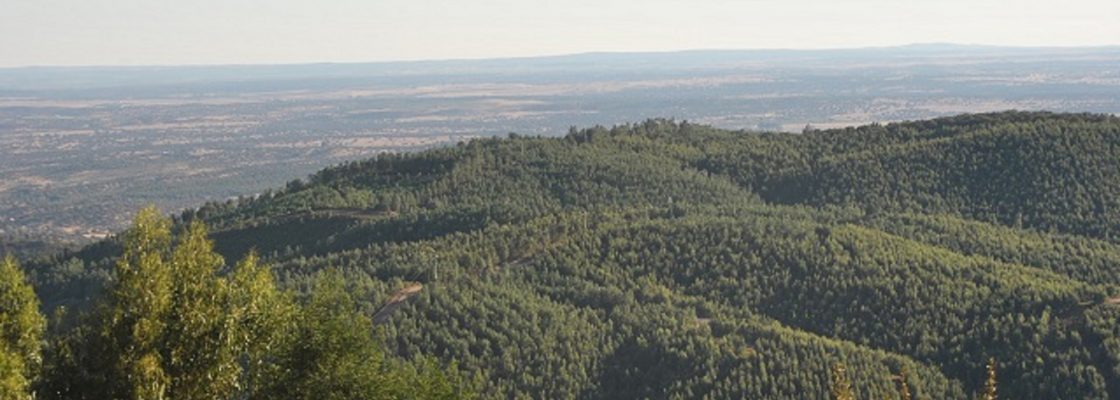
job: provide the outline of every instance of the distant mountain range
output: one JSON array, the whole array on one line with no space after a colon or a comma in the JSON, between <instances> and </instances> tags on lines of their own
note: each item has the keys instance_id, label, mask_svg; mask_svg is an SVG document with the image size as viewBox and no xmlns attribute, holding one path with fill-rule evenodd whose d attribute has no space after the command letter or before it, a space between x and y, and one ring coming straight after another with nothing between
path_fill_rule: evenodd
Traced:
<instances>
[{"instance_id":1,"label":"distant mountain range","mask_svg":"<svg viewBox=\"0 0 1120 400\"><path fill-rule=\"evenodd\" d=\"M0 91L74 90L130 86L165 86L211 84L225 82L259 82L308 81L314 82L411 76L572 74L646 71L664 71L698 69L718 70L722 69L827 66L838 67L872 63L932 62L936 61L983 62L1044 59L1053 57L1120 60L1120 46L1096 47L1013 47L933 43L891 47L801 50L791 49L737 50L694 50L671 52L602 52L541 57L356 63L327 63L264 65L140 66L40 67L0 68Z\"/></svg>"}]
</instances>

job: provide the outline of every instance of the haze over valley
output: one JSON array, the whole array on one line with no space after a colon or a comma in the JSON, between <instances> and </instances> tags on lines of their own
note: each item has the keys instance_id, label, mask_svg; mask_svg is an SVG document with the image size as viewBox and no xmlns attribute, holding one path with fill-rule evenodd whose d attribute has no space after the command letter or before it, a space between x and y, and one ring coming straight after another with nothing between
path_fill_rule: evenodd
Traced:
<instances>
[{"instance_id":1,"label":"haze over valley","mask_svg":"<svg viewBox=\"0 0 1120 400\"><path fill-rule=\"evenodd\" d=\"M0 233L24 237L83 242L122 228L135 208L151 203L169 211L197 205L201 202L255 194L333 164L390 151L412 151L514 132L523 135L560 136L574 126L614 125L657 117L673 118L735 130L802 132L805 127L828 128L1012 109L1120 113L1120 48L1022 48L928 44L899 47L829 50L694 51L670 53L599 53L552 57L454 61L258 66L134 67L39 67L0 69L0 187Z\"/></svg>"}]
</instances>

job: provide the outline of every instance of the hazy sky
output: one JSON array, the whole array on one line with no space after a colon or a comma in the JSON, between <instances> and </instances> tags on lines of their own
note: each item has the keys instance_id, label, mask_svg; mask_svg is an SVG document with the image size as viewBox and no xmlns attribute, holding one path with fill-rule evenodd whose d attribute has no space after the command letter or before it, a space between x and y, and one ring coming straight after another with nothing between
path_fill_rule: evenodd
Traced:
<instances>
[{"instance_id":1,"label":"hazy sky","mask_svg":"<svg viewBox=\"0 0 1120 400\"><path fill-rule=\"evenodd\" d=\"M0 66L47 65L95 65L338 62L521 56L599 51L632 51L730 48L822 48L891 45L921 42L948 42L982 44L1075 46L1120 44L1120 0L579 0L0 0Z\"/></svg>"}]
</instances>

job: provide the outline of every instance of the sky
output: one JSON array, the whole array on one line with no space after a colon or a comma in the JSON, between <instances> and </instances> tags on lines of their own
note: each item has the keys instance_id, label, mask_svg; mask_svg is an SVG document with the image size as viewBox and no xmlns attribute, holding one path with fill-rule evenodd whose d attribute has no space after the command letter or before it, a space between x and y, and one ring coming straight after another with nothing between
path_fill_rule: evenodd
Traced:
<instances>
[{"instance_id":1,"label":"sky","mask_svg":"<svg viewBox=\"0 0 1120 400\"><path fill-rule=\"evenodd\" d=\"M565 0L0 0L0 67L39 65L150 65L354 62L538 56L599 51L665 51L695 49L840 48L899 45L915 43L952 43L1026 46L1091 46L1120 44L1120 0Z\"/></svg>"}]
</instances>

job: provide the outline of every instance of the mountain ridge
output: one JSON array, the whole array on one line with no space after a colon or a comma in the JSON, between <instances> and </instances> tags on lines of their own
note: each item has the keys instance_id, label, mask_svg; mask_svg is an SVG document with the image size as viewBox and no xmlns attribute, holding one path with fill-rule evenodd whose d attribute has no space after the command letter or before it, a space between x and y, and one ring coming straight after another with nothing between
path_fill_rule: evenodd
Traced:
<instances>
[{"instance_id":1,"label":"mountain ridge","mask_svg":"<svg viewBox=\"0 0 1120 400\"><path fill-rule=\"evenodd\" d=\"M900 373L917 398L965 398L982 387L986 361L998 359L1002 395L1015 398L1111 398L1120 388L1120 308L1107 301L1120 293L1117 203L1099 201L1120 185L1120 118L1107 115L1004 112L795 134L728 131L671 119L571 131L566 137L481 139L420 153L386 155L329 168L276 191L185 211L175 218L180 223L201 220L212 226L218 252L233 260L255 247L286 286L300 292L319 270L341 270L370 315L393 289L417 281L426 288L389 317L382 332L388 350L402 356L433 355L484 377L484 394L494 397L579 398L826 398L831 366L845 363L860 398L894 397ZM46 304L76 304L92 296L116 250L111 240L30 268ZM1010 167L1030 178L1023 192L996 173ZM986 187L990 191L967 192L958 187ZM1002 160L1037 160L1033 165Z\"/></svg>"}]
</instances>

